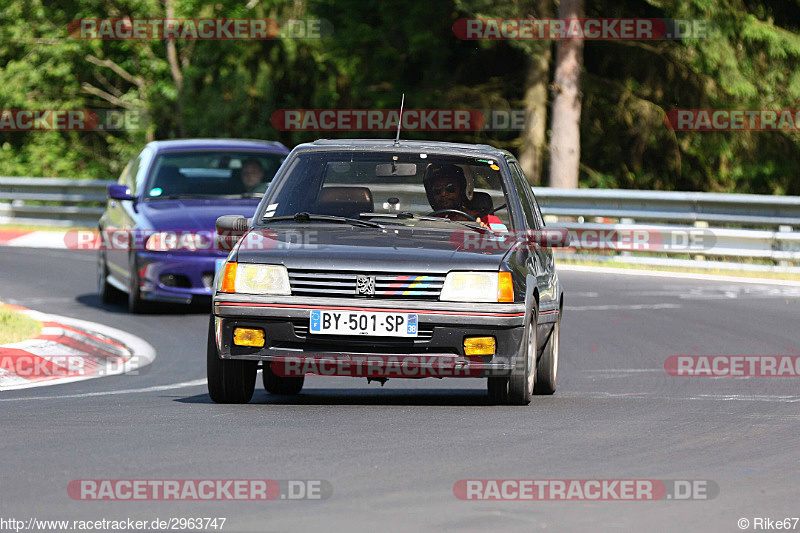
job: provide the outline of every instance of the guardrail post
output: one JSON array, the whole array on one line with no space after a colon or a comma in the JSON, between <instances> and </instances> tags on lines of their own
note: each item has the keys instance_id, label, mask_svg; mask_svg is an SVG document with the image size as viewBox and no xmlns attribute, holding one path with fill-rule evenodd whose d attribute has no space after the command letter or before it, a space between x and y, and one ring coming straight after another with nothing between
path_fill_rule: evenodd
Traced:
<instances>
[{"instance_id":1,"label":"guardrail post","mask_svg":"<svg viewBox=\"0 0 800 533\"><path fill-rule=\"evenodd\" d=\"M708 222L704 221L695 221L693 224L694 227L699 228L707 229L709 226ZM699 254L693 257L694 260L699 261L705 261L706 257L705 255Z\"/></svg>"},{"instance_id":2,"label":"guardrail post","mask_svg":"<svg viewBox=\"0 0 800 533\"><path fill-rule=\"evenodd\" d=\"M780 225L778 228L778 232L783 233L789 233L793 231L793 227L788 225ZM782 260L778 261L778 266L783 267L788 267L790 266L790 262L785 260ZM773 248L774 250L774 245Z\"/></svg>"},{"instance_id":3,"label":"guardrail post","mask_svg":"<svg viewBox=\"0 0 800 533\"><path fill-rule=\"evenodd\" d=\"M635 220L632 218L621 218L620 220L620 224L627 224L631 225L635 224ZM618 256L623 257L631 257L632 255L631 251L626 250L622 250L624 251L619 252Z\"/></svg>"}]
</instances>

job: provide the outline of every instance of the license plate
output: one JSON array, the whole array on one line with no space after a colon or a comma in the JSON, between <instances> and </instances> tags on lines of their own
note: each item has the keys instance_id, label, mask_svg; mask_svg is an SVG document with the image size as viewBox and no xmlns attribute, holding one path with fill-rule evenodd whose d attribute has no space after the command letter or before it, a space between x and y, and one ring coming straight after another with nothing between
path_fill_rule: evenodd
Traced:
<instances>
[{"instance_id":1,"label":"license plate","mask_svg":"<svg viewBox=\"0 0 800 533\"><path fill-rule=\"evenodd\" d=\"M310 316L310 333L344 335L366 335L404 337L417 337L417 314L377 312L360 312L338 311L312 310Z\"/></svg>"}]
</instances>

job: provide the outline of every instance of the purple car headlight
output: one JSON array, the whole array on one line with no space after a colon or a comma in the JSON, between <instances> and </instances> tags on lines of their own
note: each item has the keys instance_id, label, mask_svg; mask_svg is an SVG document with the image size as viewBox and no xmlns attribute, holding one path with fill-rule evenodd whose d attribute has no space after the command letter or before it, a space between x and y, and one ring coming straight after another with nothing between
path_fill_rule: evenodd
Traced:
<instances>
[{"instance_id":1,"label":"purple car headlight","mask_svg":"<svg viewBox=\"0 0 800 533\"><path fill-rule=\"evenodd\" d=\"M165 231L152 234L147 240L145 247L148 251L172 251L181 250L188 251L209 250L213 245L213 239L201 232L186 232Z\"/></svg>"}]
</instances>

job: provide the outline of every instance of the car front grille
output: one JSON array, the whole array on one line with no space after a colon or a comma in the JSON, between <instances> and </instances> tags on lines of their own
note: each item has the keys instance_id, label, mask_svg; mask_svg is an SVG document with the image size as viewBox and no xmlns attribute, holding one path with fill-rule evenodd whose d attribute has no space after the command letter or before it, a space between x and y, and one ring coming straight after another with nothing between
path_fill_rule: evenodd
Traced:
<instances>
[{"instance_id":1,"label":"car front grille","mask_svg":"<svg viewBox=\"0 0 800 533\"><path fill-rule=\"evenodd\" d=\"M350 298L358 296L379 298L433 300L438 299L445 279L445 274L420 274L398 273L394 272L362 273L346 271L340 272L333 272L325 270L303 270L289 269L289 278L293 295L304 296L335 297ZM374 279L374 294L365 295L356 293L358 276L368 276Z\"/></svg>"}]
</instances>

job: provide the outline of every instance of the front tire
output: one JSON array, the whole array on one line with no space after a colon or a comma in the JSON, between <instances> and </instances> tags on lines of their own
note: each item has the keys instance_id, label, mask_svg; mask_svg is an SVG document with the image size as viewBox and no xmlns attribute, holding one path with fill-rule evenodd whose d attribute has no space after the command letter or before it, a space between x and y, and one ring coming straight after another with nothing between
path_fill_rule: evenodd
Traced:
<instances>
[{"instance_id":1,"label":"front tire","mask_svg":"<svg viewBox=\"0 0 800 533\"><path fill-rule=\"evenodd\" d=\"M528 327L526 335L526 340L522 358L517 357L517 361L509 379L509 404L514 405L528 405L531 401L536 382L537 326L537 321L535 313Z\"/></svg>"},{"instance_id":2,"label":"front tire","mask_svg":"<svg viewBox=\"0 0 800 533\"><path fill-rule=\"evenodd\" d=\"M262 371L262 380L265 390L271 394L278 395L295 395L301 392L304 384L304 376L298 377L287 377L279 376L272 371L269 362L265 362Z\"/></svg>"},{"instance_id":3,"label":"front tire","mask_svg":"<svg viewBox=\"0 0 800 533\"><path fill-rule=\"evenodd\" d=\"M139 314L147 312L150 309L148 303L142 299L140 287L140 279L138 269L138 263L135 255L131 255L129 266L128 308L129 312L135 314Z\"/></svg>"},{"instance_id":4,"label":"front tire","mask_svg":"<svg viewBox=\"0 0 800 533\"><path fill-rule=\"evenodd\" d=\"M560 339L560 313L559 317L554 325L543 353L537 364L537 381L534 390L534 395L551 395L556 391L558 367Z\"/></svg>"},{"instance_id":5,"label":"front tire","mask_svg":"<svg viewBox=\"0 0 800 533\"><path fill-rule=\"evenodd\" d=\"M488 385L489 405L507 405L509 402L508 390L509 386L509 377L488 377Z\"/></svg>"},{"instance_id":6,"label":"front tire","mask_svg":"<svg viewBox=\"0 0 800 533\"><path fill-rule=\"evenodd\" d=\"M207 375L209 395L214 403L231 404L241 404L248 403L253 396L257 371L257 362L240 360L220 359L217 348L214 327L214 316L210 318L207 349Z\"/></svg>"},{"instance_id":7,"label":"front tire","mask_svg":"<svg viewBox=\"0 0 800 533\"><path fill-rule=\"evenodd\" d=\"M488 383L489 403L493 405L528 405L532 398L536 385L537 321L538 311L536 306L533 307L531 320L527 327L523 348L516 358L515 366L510 377L488 377Z\"/></svg>"},{"instance_id":8,"label":"front tire","mask_svg":"<svg viewBox=\"0 0 800 533\"><path fill-rule=\"evenodd\" d=\"M105 252L101 250L98 254L97 278L99 296L102 303L107 304L114 303L121 299L121 293L114 287L108 283L108 278L109 274L107 265L107 261L105 256Z\"/></svg>"}]
</instances>

